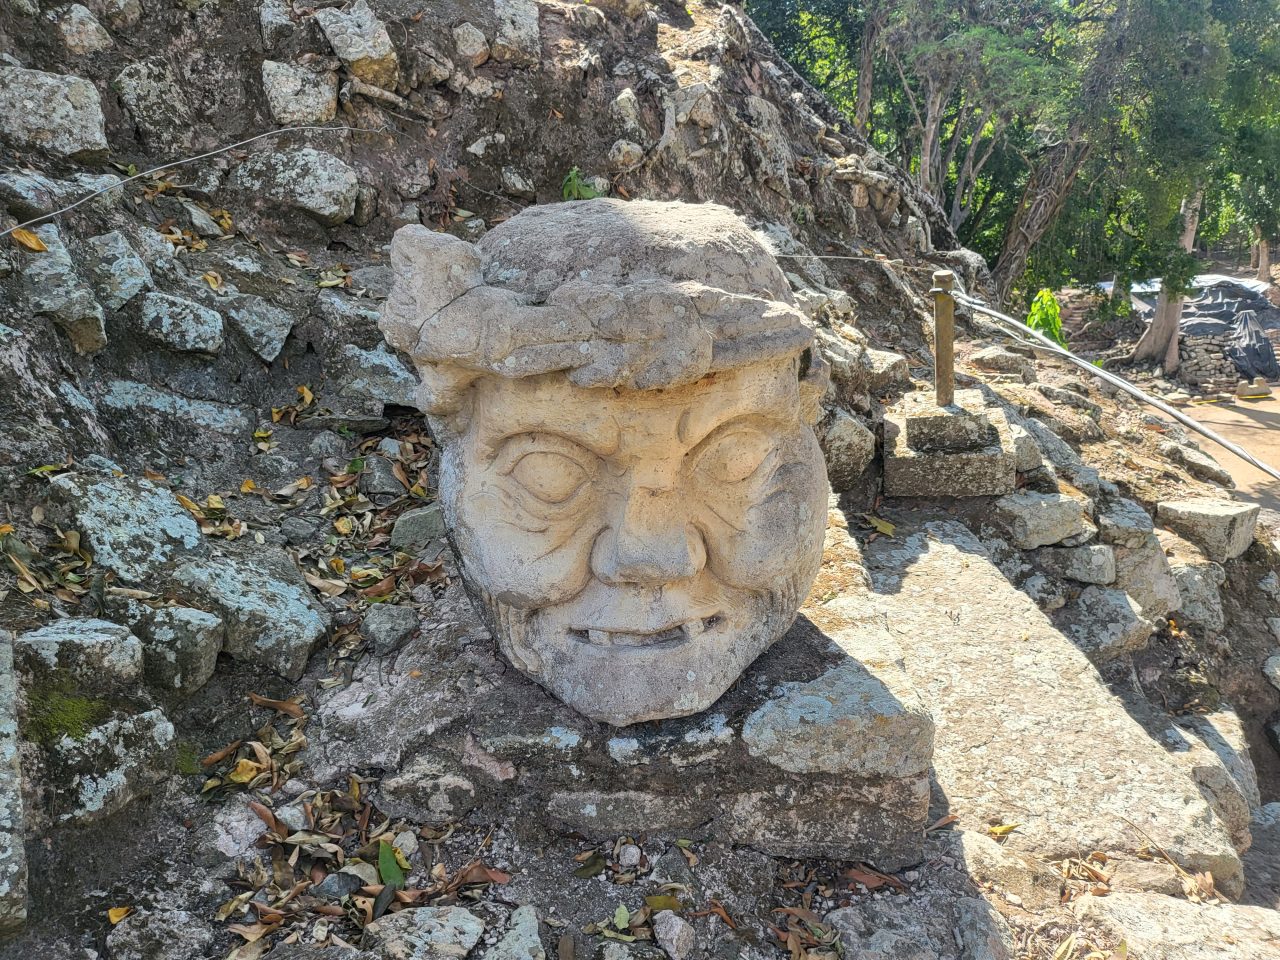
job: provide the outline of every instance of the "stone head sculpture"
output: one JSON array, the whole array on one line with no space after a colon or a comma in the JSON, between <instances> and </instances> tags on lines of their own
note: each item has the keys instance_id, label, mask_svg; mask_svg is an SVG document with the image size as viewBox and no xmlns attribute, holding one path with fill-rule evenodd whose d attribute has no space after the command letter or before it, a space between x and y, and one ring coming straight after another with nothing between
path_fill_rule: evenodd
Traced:
<instances>
[{"instance_id":1,"label":"stone head sculpture","mask_svg":"<svg viewBox=\"0 0 1280 960\"><path fill-rule=\"evenodd\" d=\"M819 567L828 497L824 462L813 431L826 374L778 264L753 232L724 206L597 200L528 208L474 244L415 225L400 229L392 242L394 284L380 324L389 343L413 357L422 379L419 401L443 450L438 491L466 584L511 663L582 714L617 725L694 713L711 705L757 657L787 630Z\"/></svg>"}]
</instances>

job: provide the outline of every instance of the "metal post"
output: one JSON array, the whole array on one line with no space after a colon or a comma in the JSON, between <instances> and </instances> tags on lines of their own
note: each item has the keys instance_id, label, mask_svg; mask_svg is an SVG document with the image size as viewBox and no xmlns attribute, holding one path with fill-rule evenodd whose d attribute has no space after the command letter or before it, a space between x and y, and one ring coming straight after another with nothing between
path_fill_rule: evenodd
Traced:
<instances>
[{"instance_id":1,"label":"metal post","mask_svg":"<svg viewBox=\"0 0 1280 960\"><path fill-rule=\"evenodd\" d=\"M955 301L952 295L954 287L954 274L947 270L934 272L932 276L935 313L935 380L936 402L939 407L950 406L954 400L954 313Z\"/></svg>"}]
</instances>

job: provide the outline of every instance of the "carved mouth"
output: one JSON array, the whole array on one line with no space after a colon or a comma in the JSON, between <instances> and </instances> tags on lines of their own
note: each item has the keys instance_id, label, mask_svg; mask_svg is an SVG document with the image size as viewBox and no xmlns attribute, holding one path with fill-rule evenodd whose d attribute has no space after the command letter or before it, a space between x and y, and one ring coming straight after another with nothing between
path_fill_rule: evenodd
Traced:
<instances>
[{"instance_id":1,"label":"carved mouth","mask_svg":"<svg viewBox=\"0 0 1280 960\"><path fill-rule=\"evenodd\" d=\"M568 629L568 635L576 641L597 646L628 647L646 647L675 646L687 642L722 626L726 619L718 613L711 616L692 620L656 631L646 632L621 631L586 627Z\"/></svg>"}]
</instances>

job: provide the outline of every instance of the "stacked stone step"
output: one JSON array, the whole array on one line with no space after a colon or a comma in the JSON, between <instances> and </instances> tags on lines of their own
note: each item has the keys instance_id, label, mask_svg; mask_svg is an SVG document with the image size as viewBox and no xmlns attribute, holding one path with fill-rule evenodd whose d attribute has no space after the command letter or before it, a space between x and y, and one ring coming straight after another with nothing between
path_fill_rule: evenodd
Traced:
<instances>
[{"instance_id":1,"label":"stacked stone step","mask_svg":"<svg viewBox=\"0 0 1280 960\"><path fill-rule=\"evenodd\" d=\"M1179 376L1183 381L1206 390L1233 390L1239 376L1235 363L1224 353L1229 339L1225 336L1216 335L1200 337L1182 337L1179 346L1180 363Z\"/></svg>"}]
</instances>

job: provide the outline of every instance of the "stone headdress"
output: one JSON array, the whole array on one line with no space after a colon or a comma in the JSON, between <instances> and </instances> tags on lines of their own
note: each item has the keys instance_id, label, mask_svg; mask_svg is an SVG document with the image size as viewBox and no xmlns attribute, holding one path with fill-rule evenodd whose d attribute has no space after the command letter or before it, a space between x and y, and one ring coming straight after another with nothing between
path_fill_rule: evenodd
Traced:
<instances>
[{"instance_id":1,"label":"stone headdress","mask_svg":"<svg viewBox=\"0 0 1280 960\"><path fill-rule=\"evenodd\" d=\"M388 342L414 359L422 379L418 404L427 414L448 419L459 411L471 383L482 374L518 378L563 371L576 386L640 390L669 388L695 382L708 374L775 358L795 357L810 421L825 385L826 367L811 348L813 337L772 254L755 233L729 209L716 205L600 199L531 207L489 232L477 245L416 225L401 228L394 236L391 253L394 283L379 324Z\"/></svg>"}]
</instances>

